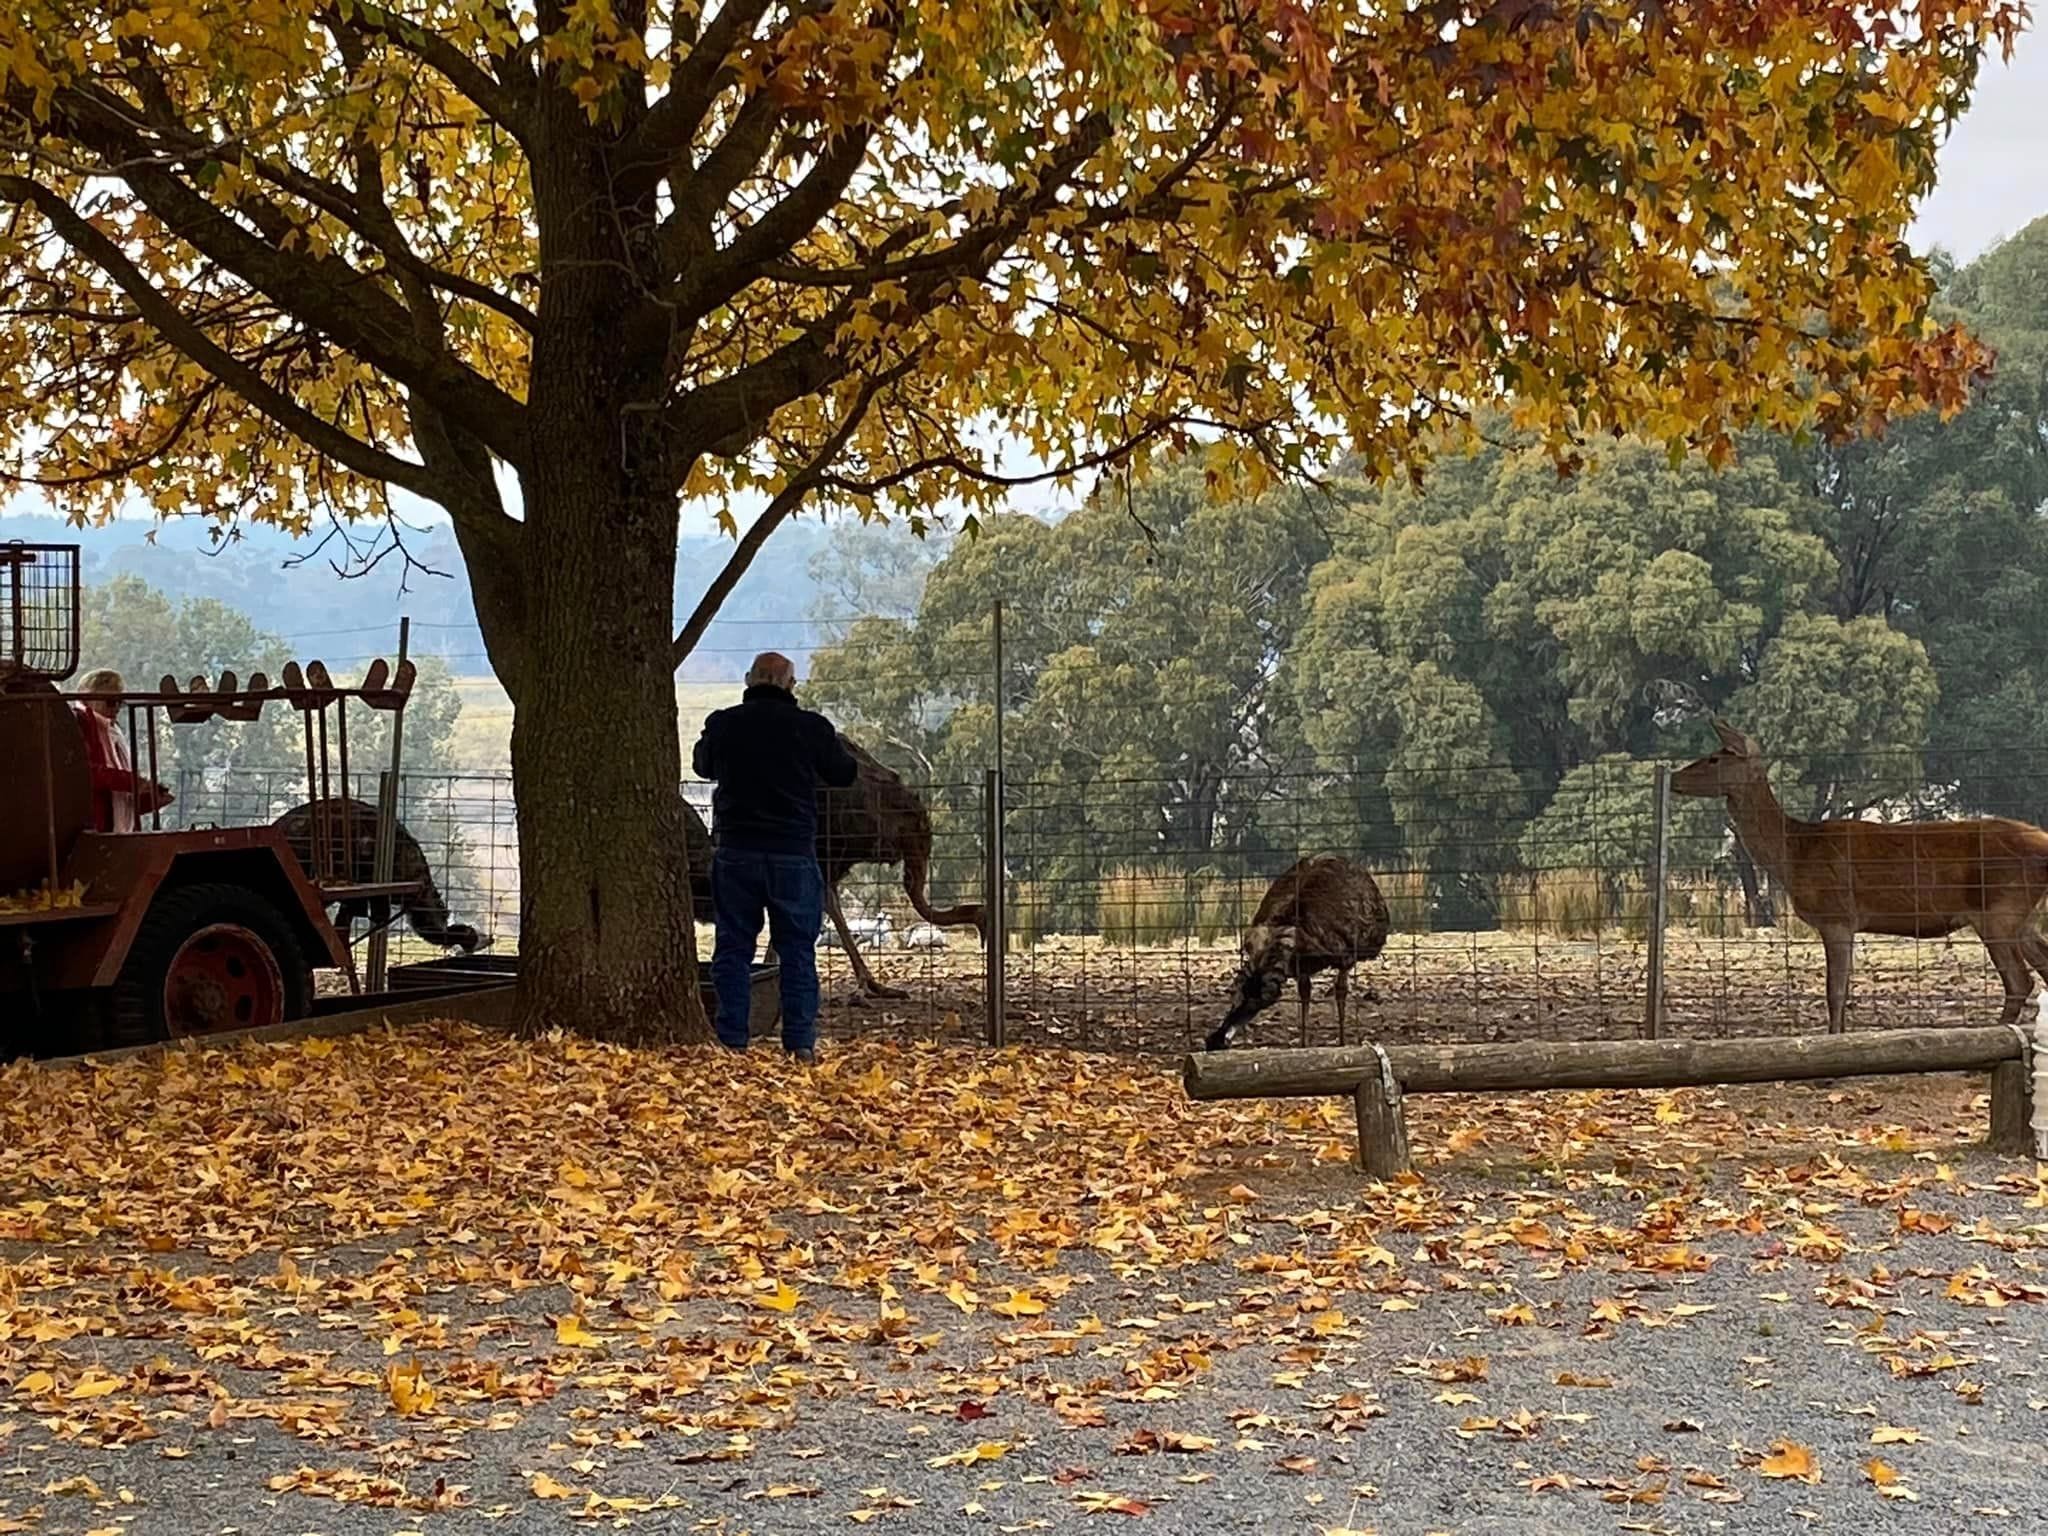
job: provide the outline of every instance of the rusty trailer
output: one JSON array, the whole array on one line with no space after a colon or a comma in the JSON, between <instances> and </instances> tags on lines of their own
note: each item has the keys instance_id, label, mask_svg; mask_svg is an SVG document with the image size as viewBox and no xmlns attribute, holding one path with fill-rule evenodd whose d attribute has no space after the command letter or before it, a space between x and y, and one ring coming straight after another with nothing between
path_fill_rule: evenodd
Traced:
<instances>
[{"instance_id":1,"label":"rusty trailer","mask_svg":"<svg viewBox=\"0 0 2048 1536\"><path fill-rule=\"evenodd\" d=\"M55 1054L276 1025L314 1012L314 970L340 970L358 995L363 990L349 944L327 914L343 902L387 909L413 889L413 881L351 879L349 704L401 715L417 674L410 660L375 661L356 687L337 686L319 661L286 664L280 677L162 679L154 691L63 692L79 665L79 566L77 546L0 544L0 1054ZM307 846L294 848L276 826L164 828L159 785L161 732L212 719L250 720L272 706L301 715L308 797L317 809ZM85 711L94 706L124 740L136 810L117 831L97 809Z\"/></svg>"}]
</instances>

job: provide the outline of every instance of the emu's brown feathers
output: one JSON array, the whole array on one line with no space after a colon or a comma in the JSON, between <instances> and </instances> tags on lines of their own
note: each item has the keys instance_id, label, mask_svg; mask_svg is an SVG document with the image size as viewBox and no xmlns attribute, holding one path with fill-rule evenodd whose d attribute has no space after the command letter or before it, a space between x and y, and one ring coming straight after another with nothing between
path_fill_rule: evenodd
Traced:
<instances>
[{"instance_id":1,"label":"emu's brown feathers","mask_svg":"<svg viewBox=\"0 0 2048 1536\"><path fill-rule=\"evenodd\" d=\"M1297 985L1302 1029L1305 1035L1310 981L1320 971L1333 970L1340 1040L1343 1036L1349 972L1354 965L1375 959L1383 949L1391 926L1387 904L1371 874L1363 867L1337 855L1315 855L1303 859L1276 879L1263 898L1245 935L1232 1005L1222 1025L1209 1038L1208 1049L1223 1049L1245 1023L1277 1001L1285 980L1292 978Z\"/></svg>"}]
</instances>

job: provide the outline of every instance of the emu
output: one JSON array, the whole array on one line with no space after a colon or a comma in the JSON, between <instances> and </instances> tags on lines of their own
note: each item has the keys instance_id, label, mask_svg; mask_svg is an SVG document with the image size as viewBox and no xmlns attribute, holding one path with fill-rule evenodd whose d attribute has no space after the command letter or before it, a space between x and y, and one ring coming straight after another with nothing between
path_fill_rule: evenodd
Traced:
<instances>
[{"instance_id":1,"label":"emu","mask_svg":"<svg viewBox=\"0 0 2048 1536\"><path fill-rule=\"evenodd\" d=\"M1317 972L1332 970L1339 1040L1343 1042L1350 969L1356 964L1373 960L1382 952L1389 932L1389 909L1375 881L1365 868L1337 855L1315 855L1302 859L1273 882L1258 908L1242 943L1242 962L1233 985L1235 996L1223 1023L1207 1038L1207 1050L1227 1049L1242 1026L1278 1001L1286 978L1293 977L1298 989L1300 1033L1305 1040L1312 979ZM1375 995L1369 985L1363 996L1371 1001Z\"/></svg>"},{"instance_id":2,"label":"emu","mask_svg":"<svg viewBox=\"0 0 2048 1536\"><path fill-rule=\"evenodd\" d=\"M865 997L879 999L904 998L907 992L878 982L855 941L839 900L838 887L856 864L902 864L905 895L921 919L935 927L984 926L983 905L969 902L935 910L927 895L933 838L929 813L918 795L896 774L842 733L841 742L857 761L860 773L854 785L843 789L821 789L818 798L817 856L825 882L826 908ZM684 800L686 843L694 911L707 920L711 911L710 880L711 838L700 815Z\"/></svg>"},{"instance_id":3,"label":"emu","mask_svg":"<svg viewBox=\"0 0 2048 1536\"><path fill-rule=\"evenodd\" d=\"M340 844L346 826L347 858L341 877L349 884L367 884L373 879L379 819L378 808L359 800L338 798L302 804L282 814L274 823L309 876L314 873L316 816L321 834ZM427 857L402 822L395 829L392 880L416 882L413 890L397 900L414 933L429 943L471 954L486 942L476 927L451 922L449 910L434 881ZM388 921L390 898L379 897L339 901L336 921L346 932L357 919Z\"/></svg>"}]
</instances>

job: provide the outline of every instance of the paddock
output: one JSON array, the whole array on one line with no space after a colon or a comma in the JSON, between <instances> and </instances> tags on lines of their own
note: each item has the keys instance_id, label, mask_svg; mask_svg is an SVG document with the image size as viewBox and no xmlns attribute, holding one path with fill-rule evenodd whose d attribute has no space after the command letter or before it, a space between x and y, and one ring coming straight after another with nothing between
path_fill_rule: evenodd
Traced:
<instances>
[{"instance_id":1,"label":"paddock","mask_svg":"<svg viewBox=\"0 0 2048 1536\"><path fill-rule=\"evenodd\" d=\"M1192 853L1167 861L1140 852L1136 812L1095 839L1050 834L1041 824L1058 808L1037 785L1009 787L1002 1039L1013 1043L1172 1057L1197 1046L1222 1017L1242 931L1273 873L1302 853L1345 844L1305 806L1285 848L1255 857ZM1643 1030L1651 991L1653 918L1637 873L1622 867L1495 879L1484 914L1435 909L1415 868L1367 856L1394 913L1386 952L1353 976L1350 1036L1398 1044L1635 1039ZM1826 1028L1825 965L1818 939L1788 913L1771 926L1754 925L1740 884L1686 873L1684 859L1673 871L1661 934L1661 1035L1679 1039L1789 1035ZM887 919L892 943L863 947L879 979L906 996L861 1002L843 952L819 950L827 1039L988 1040L988 954L973 928L948 930L937 947L900 948L919 921L904 899L898 868L859 866L843 886L849 918ZM511 783L503 773L407 774L399 794L401 820L418 841L454 916L495 937L489 953L515 952L519 909L518 849ZM1972 934L1939 939L1858 938L1848 1031L1995 1023L2003 996L1996 973ZM934 901L974 900L988 888L983 785L918 784L934 819ZM226 776L182 775L174 814L225 826L269 821L293 794L288 776L241 768ZM1327 978L1318 979L1305 1037L1297 1030L1291 998L1252 1022L1244 1045L1339 1045ZM401 927L392 936L393 961L427 960L440 954ZM707 787L691 784L683 792L708 806ZM709 954L710 928L699 926L699 956Z\"/></svg>"}]
</instances>

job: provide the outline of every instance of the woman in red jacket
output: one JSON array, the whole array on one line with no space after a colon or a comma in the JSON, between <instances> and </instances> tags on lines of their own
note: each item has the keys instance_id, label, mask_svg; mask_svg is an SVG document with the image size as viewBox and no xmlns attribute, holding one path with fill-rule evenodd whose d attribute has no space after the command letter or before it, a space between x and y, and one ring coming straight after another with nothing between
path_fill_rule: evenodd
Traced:
<instances>
[{"instance_id":1,"label":"woman in red jacket","mask_svg":"<svg viewBox=\"0 0 2048 1536\"><path fill-rule=\"evenodd\" d=\"M133 771L126 734L116 725L124 684L120 674L108 668L89 672L81 681L79 693L93 696L85 704L72 704L83 734L92 775L95 828L102 832L132 832L138 830L138 817L169 804L173 796L162 785L139 779Z\"/></svg>"}]
</instances>

